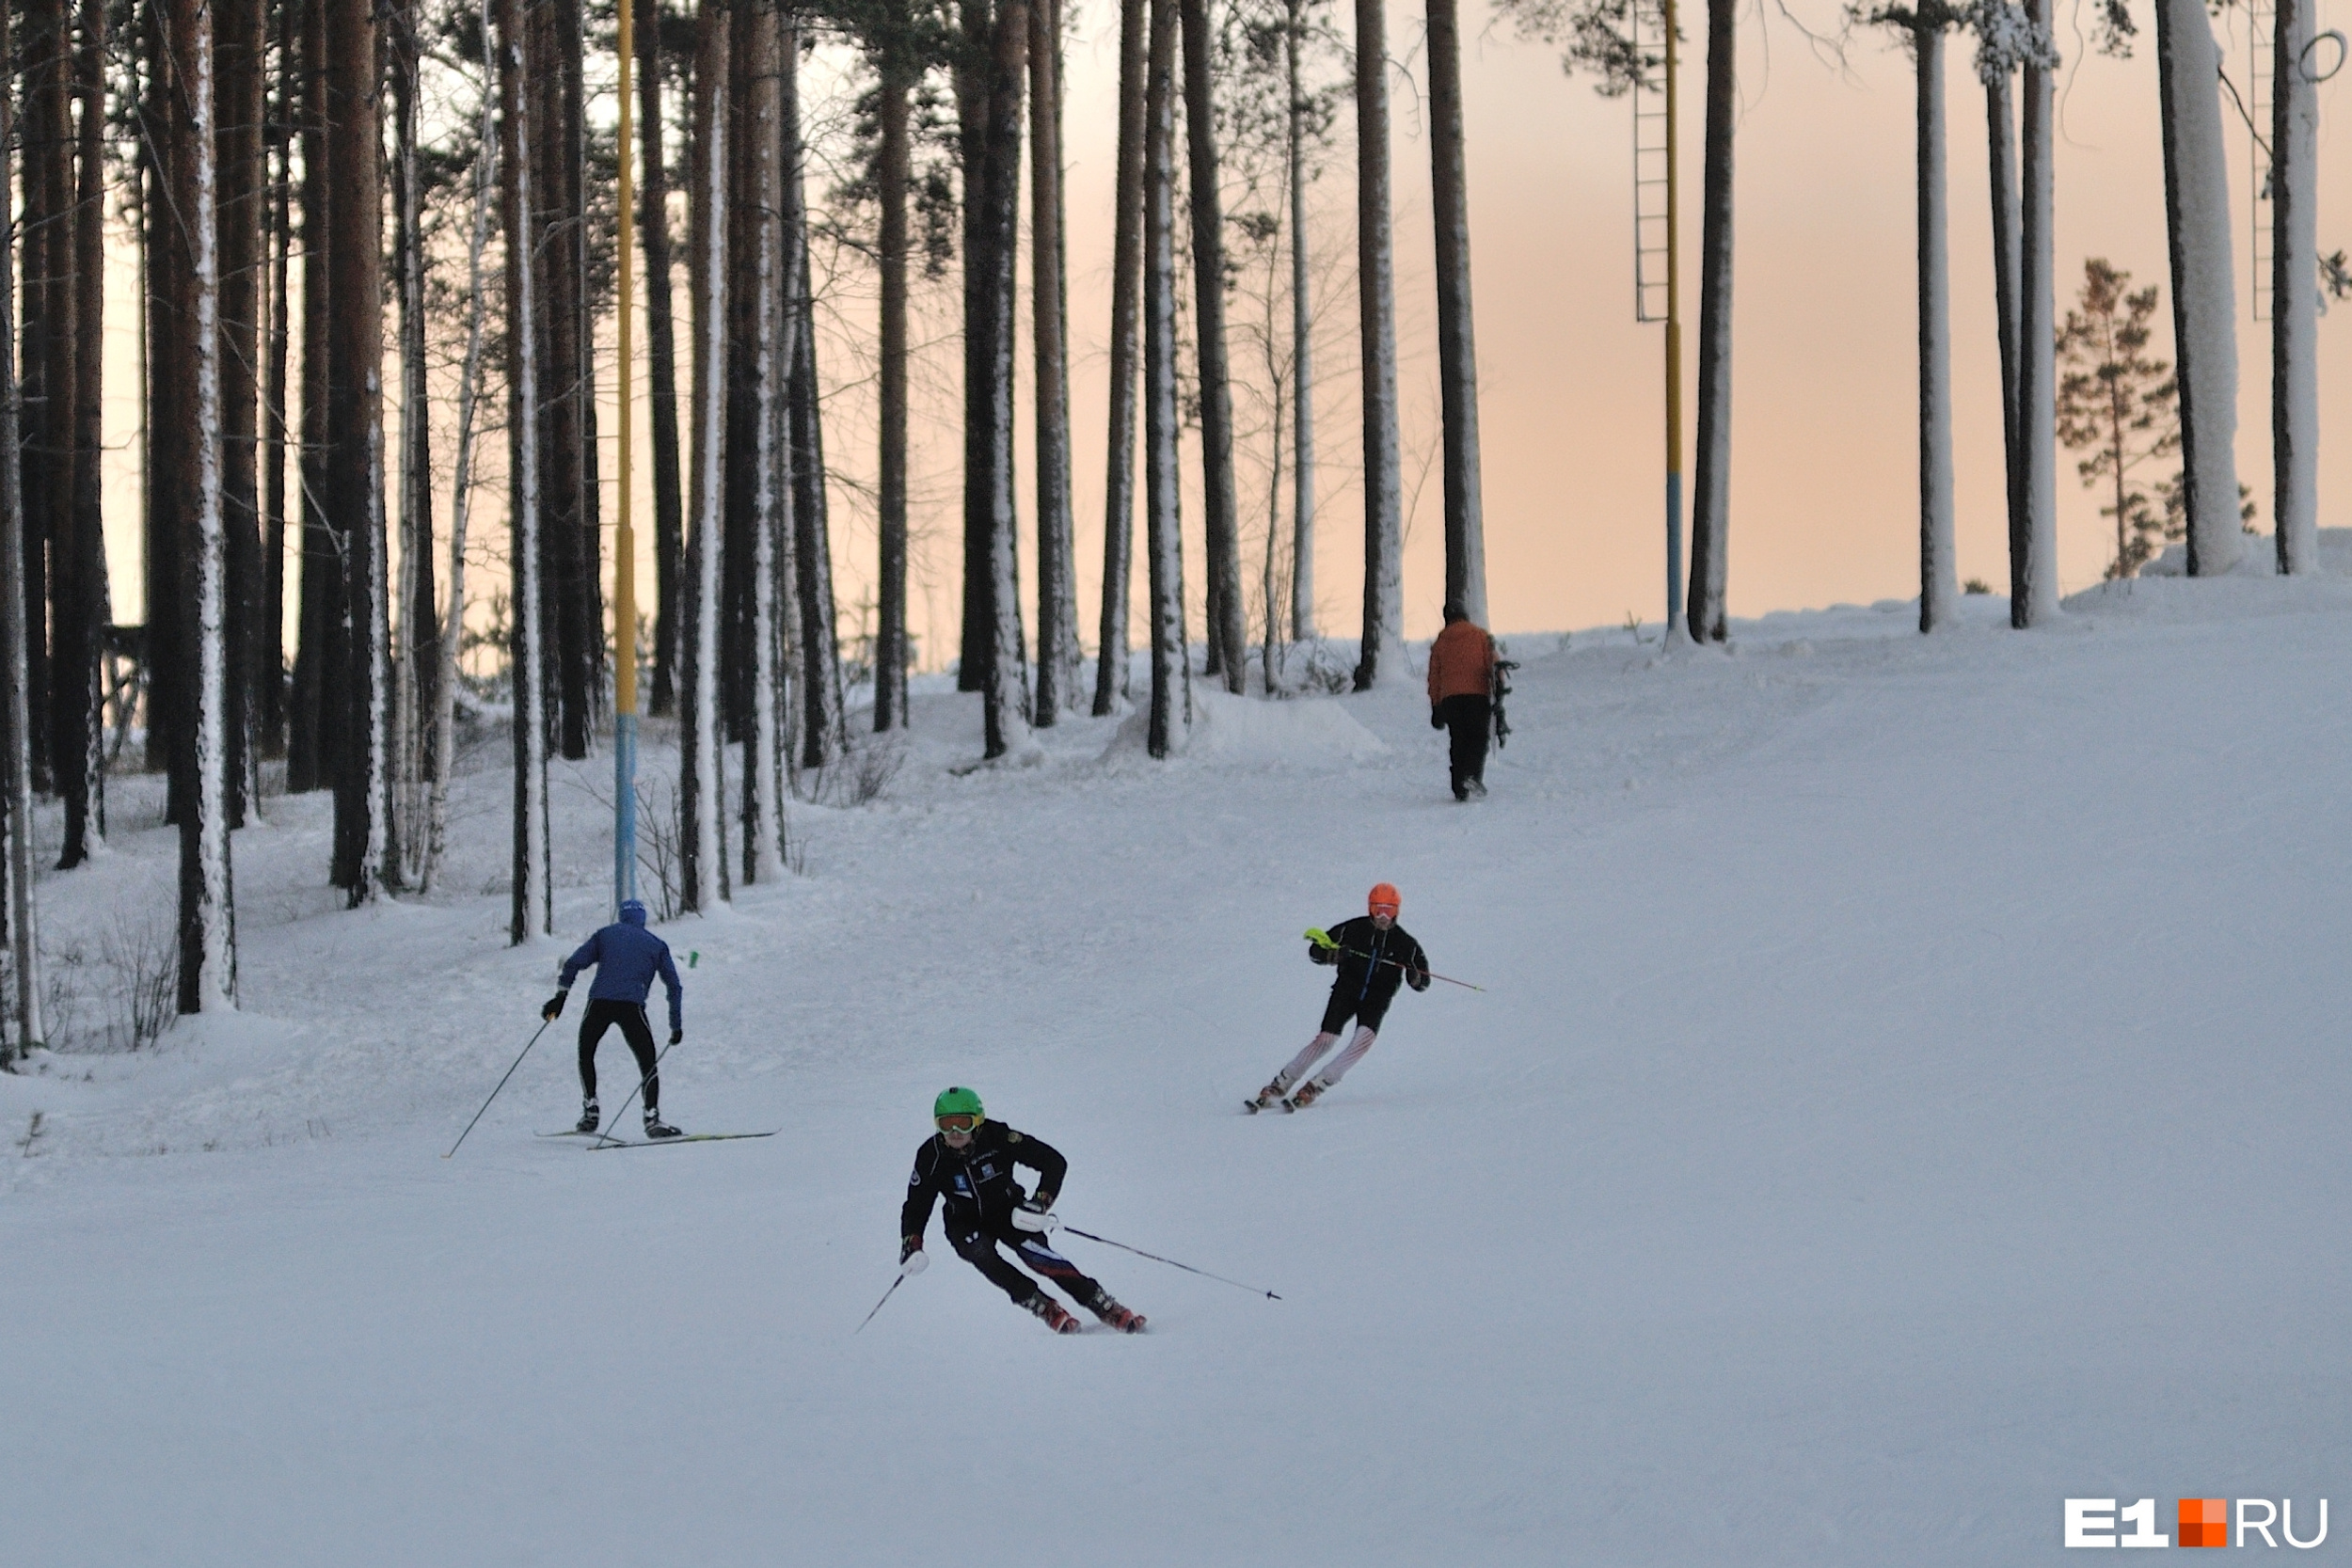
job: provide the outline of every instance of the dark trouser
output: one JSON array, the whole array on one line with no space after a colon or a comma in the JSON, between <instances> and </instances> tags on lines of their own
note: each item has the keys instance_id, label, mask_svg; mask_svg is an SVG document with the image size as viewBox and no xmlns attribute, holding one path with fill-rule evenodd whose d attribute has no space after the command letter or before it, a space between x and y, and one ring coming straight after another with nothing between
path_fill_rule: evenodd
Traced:
<instances>
[{"instance_id":1,"label":"dark trouser","mask_svg":"<svg viewBox=\"0 0 2352 1568\"><path fill-rule=\"evenodd\" d=\"M1015 1304L1025 1306L1039 1292L1038 1285L997 1252L998 1243L1011 1245L1025 1266L1052 1282L1080 1304L1091 1308L1103 1287L1049 1246L1043 1234L1018 1230L1008 1220L966 1234L950 1227L947 1238L957 1253L1007 1293Z\"/></svg>"},{"instance_id":2,"label":"dark trouser","mask_svg":"<svg viewBox=\"0 0 2352 1568\"><path fill-rule=\"evenodd\" d=\"M1377 1031L1392 998L1369 994L1359 998L1343 995L1336 987L1327 1004L1320 1027L1323 1033L1338 1035L1352 1016L1363 1028Z\"/></svg>"},{"instance_id":3,"label":"dark trouser","mask_svg":"<svg viewBox=\"0 0 2352 1568\"><path fill-rule=\"evenodd\" d=\"M1452 787L1458 796L1463 793L1470 781L1483 781L1483 770L1488 749L1491 705L1488 696L1468 694L1447 697L1438 705L1437 713L1450 732L1450 760Z\"/></svg>"},{"instance_id":4,"label":"dark trouser","mask_svg":"<svg viewBox=\"0 0 2352 1568\"><path fill-rule=\"evenodd\" d=\"M617 1022L635 1058L643 1079L644 1110L649 1114L658 1107L659 1088L655 1045L643 1005L611 1000L591 1000L580 1026L579 1037L579 1068L584 1098L595 1101L598 1089L595 1059L600 1041L611 1026Z\"/></svg>"}]
</instances>

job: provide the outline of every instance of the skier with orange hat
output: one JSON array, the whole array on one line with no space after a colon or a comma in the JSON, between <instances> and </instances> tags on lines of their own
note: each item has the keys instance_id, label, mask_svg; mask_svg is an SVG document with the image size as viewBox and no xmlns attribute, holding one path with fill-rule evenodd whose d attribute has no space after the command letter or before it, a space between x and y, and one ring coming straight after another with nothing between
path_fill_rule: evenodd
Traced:
<instances>
[{"instance_id":1,"label":"skier with orange hat","mask_svg":"<svg viewBox=\"0 0 2352 1568\"><path fill-rule=\"evenodd\" d=\"M1402 898L1394 885L1383 881L1370 890L1367 915L1350 919L1327 931L1311 930L1308 934L1310 961L1339 968L1318 1033L1244 1108L1253 1113L1278 1104L1294 1111L1311 1104L1337 1083L1368 1053L1401 983L1422 992L1431 985L1428 960L1419 942L1396 923ZM1355 1037L1321 1074L1300 1083L1335 1043L1351 1017L1359 1024Z\"/></svg>"}]
</instances>

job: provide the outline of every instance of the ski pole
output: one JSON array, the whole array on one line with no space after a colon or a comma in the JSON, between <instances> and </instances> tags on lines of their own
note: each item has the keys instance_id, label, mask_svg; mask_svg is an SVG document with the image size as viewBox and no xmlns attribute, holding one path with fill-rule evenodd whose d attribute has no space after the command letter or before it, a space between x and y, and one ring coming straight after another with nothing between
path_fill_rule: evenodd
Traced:
<instances>
[{"instance_id":1,"label":"ski pole","mask_svg":"<svg viewBox=\"0 0 2352 1568\"><path fill-rule=\"evenodd\" d=\"M900 1264L900 1272L871 1310L853 1332L853 1336L869 1323L898 1287L909 1277L923 1271L928 1262L924 1255L919 1249Z\"/></svg>"},{"instance_id":2,"label":"ski pole","mask_svg":"<svg viewBox=\"0 0 2352 1568\"><path fill-rule=\"evenodd\" d=\"M1377 957L1358 950L1343 948L1321 928L1310 928L1305 934L1306 938L1326 951L1334 951L1405 969L1405 965L1400 960ZM1433 978L1485 993L1486 988L1438 974L1433 971L1422 971Z\"/></svg>"},{"instance_id":3,"label":"ski pole","mask_svg":"<svg viewBox=\"0 0 2352 1568\"><path fill-rule=\"evenodd\" d=\"M539 1031L535 1032L501 1079L449 1151L444 1154L445 1159L453 1157L467 1136L511 1078L528 1053L553 1021L550 1019L544 1021Z\"/></svg>"},{"instance_id":4,"label":"ski pole","mask_svg":"<svg viewBox=\"0 0 2352 1568\"><path fill-rule=\"evenodd\" d=\"M1065 1223L1059 1228L1069 1233L1114 1246L1125 1251L1256 1293L1274 1300L1283 1299L1276 1292L1233 1280L1079 1228Z\"/></svg>"}]
</instances>

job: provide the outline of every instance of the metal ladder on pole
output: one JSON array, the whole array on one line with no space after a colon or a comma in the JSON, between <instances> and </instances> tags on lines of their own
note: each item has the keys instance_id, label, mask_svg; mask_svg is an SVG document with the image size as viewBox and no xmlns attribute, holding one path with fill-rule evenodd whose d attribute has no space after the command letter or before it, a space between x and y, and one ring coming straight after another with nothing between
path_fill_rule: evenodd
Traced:
<instances>
[{"instance_id":1,"label":"metal ladder on pole","mask_svg":"<svg viewBox=\"0 0 2352 1568\"><path fill-rule=\"evenodd\" d=\"M2271 320L2273 236L2271 193L2271 161L2266 150L2273 102L2275 0L2246 0L2249 49L2248 68L2249 101L2247 112L2252 123L2249 136L2251 239L2250 256L2252 319L2260 323Z\"/></svg>"},{"instance_id":2,"label":"metal ladder on pole","mask_svg":"<svg viewBox=\"0 0 2352 1568\"><path fill-rule=\"evenodd\" d=\"M1669 252L1669 119L1662 62L1665 55L1663 0L1630 0L1631 42L1645 65L1640 85L1629 94L1633 101L1633 179L1635 264L1635 319L1641 323L1664 322L1668 313L1667 264Z\"/></svg>"}]
</instances>

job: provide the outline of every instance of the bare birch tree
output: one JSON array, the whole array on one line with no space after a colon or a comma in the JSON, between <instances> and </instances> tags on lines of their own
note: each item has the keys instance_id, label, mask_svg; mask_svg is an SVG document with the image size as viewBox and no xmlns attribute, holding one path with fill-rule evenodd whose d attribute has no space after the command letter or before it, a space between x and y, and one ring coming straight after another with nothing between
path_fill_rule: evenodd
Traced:
<instances>
[{"instance_id":1,"label":"bare birch tree","mask_svg":"<svg viewBox=\"0 0 2352 1568\"><path fill-rule=\"evenodd\" d=\"M692 532L688 542L681 620L685 645L682 661L680 799L680 896L682 910L701 911L728 897L721 821L724 791L721 768L723 721L719 701L720 566L723 548L724 476L729 152L725 94L730 72L731 8L722 0L702 0L696 65L690 259L694 309Z\"/></svg>"},{"instance_id":2,"label":"bare birch tree","mask_svg":"<svg viewBox=\"0 0 2352 1568\"><path fill-rule=\"evenodd\" d=\"M537 231L531 116L522 81L527 63L522 0L496 0L501 110L505 133L500 164L505 235L508 314L510 496L510 670L514 769L510 941L518 944L552 932L551 886L540 531L541 520L538 361Z\"/></svg>"},{"instance_id":3,"label":"bare birch tree","mask_svg":"<svg viewBox=\"0 0 2352 1568\"><path fill-rule=\"evenodd\" d=\"M1365 515L1363 620L1354 689L1371 689L1382 681L1384 656L1402 645L1402 484L1396 359L1387 54L1383 0L1356 0L1356 76L1359 174L1359 274L1361 363L1362 454Z\"/></svg>"},{"instance_id":4,"label":"bare birch tree","mask_svg":"<svg viewBox=\"0 0 2352 1568\"><path fill-rule=\"evenodd\" d=\"M1150 600L1152 684L1147 736L1148 754L1160 759L1182 748L1192 722L1190 667L1185 646L1176 376L1174 208L1174 71L1181 0L1151 0L1142 179L1144 200L1143 351L1146 542Z\"/></svg>"},{"instance_id":5,"label":"bare birch tree","mask_svg":"<svg viewBox=\"0 0 2352 1568\"><path fill-rule=\"evenodd\" d=\"M1039 727L1052 727L1065 705L1075 705L1080 661L1072 500L1064 195L1061 138L1061 0L1031 0L1029 14L1033 342L1036 375L1034 432L1036 451L1038 647L1034 720Z\"/></svg>"}]
</instances>

